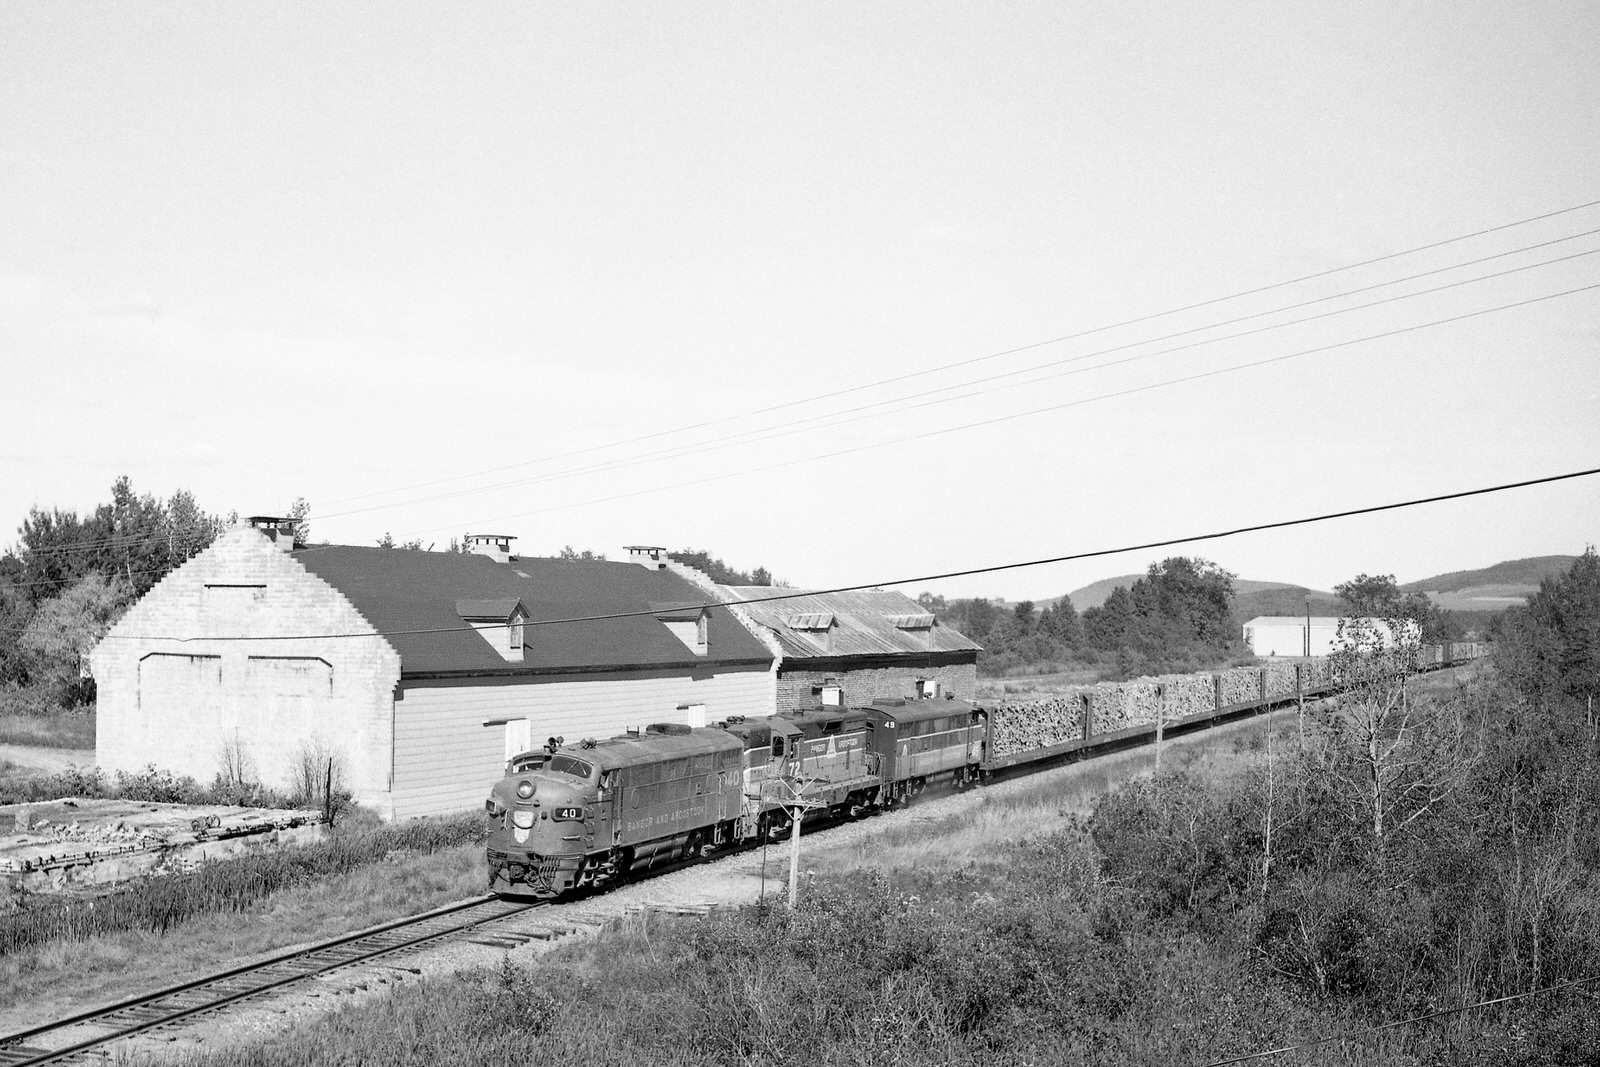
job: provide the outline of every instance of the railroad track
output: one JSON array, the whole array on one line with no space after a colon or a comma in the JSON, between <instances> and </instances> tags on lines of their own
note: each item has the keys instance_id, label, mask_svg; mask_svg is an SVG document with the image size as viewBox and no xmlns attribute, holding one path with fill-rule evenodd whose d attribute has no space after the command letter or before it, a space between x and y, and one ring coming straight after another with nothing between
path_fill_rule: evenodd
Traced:
<instances>
[{"instance_id":1,"label":"railroad track","mask_svg":"<svg viewBox=\"0 0 1600 1067\"><path fill-rule=\"evenodd\" d=\"M338 969L375 961L449 939L471 940L498 947L510 947L562 931L497 933L485 927L546 905L486 896L323 942L291 952L0 1037L0 1067L24 1067L37 1064L102 1062L103 1046L128 1037L176 1024L292 985Z\"/></svg>"}]
</instances>

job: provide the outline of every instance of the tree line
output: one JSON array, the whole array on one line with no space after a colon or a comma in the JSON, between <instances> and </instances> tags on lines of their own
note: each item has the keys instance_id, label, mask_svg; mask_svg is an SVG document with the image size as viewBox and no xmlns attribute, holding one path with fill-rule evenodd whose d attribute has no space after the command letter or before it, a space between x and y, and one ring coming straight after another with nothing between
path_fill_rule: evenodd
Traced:
<instances>
[{"instance_id":1,"label":"tree line","mask_svg":"<svg viewBox=\"0 0 1600 1067\"><path fill-rule=\"evenodd\" d=\"M923 592L917 600L944 622L985 647L979 658L979 672L990 675L1094 668L1105 677L1119 679L1148 675L1211 670L1249 657L1236 611L1235 574L1204 558L1178 556L1150 564L1146 574L1128 586L1116 586L1101 605L1078 612L1066 594L1042 608L1031 599L1008 605L983 598L949 599ZM1464 631L1453 613L1442 611L1422 592L1402 593L1392 575L1361 575L1334 588L1345 614L1411 621L1427 642L1462 639Z\"/></svg>"},{"instance_id":2,"label":"tree line","mask_svg":"<svg viewBox=\"0 0 1600 1067\"><path fill-rule=\"evenodd\" d=\"M1019 670L1064 669L1091 666L1116 677L1209 669L1246 654L1232 608L1234 574L1202 557L1171 557L1150 565L1146 574L1129 587L1117 586L1103 604L1078 613L1068 595L1041 609L1031 599L1008 606L983 598L951 600L925 593L917 599L943 621L985 647L979 659L980 672L997 675Z\"/></svg>"},{"instance_id":3,"label":"tree line","mask_svg":"<svg viewBox=\"0 0 1600 1067\"><path fill-rule=\"evenodd\" d=\"M93 683L84 670L87 654L125 609L174 569L210 545L237 514L225 518L203 510L189 491L180 490L165 499L135 491L128 476L118 477L111 487L111 499L82 514L72 509L32 507L18 530L18 542L0 555L0 711L23 712L82 706L93 701Z\"/></svg>"}]
</instances>

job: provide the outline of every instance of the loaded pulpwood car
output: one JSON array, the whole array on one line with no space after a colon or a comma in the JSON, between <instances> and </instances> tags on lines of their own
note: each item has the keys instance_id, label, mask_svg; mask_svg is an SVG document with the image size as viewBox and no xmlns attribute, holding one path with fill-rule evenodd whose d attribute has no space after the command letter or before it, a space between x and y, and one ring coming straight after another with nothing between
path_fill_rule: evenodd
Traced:
<instances>
[{"instance_id":1,"label":"loaded pulpwood car","mask_svg":"<svg viewBox=\"0 0 1600 1067\"><path fill-rule=\"evenodd\" d=\"M1157 731L1155 719L1132 717L1097 691L1081 693L1044 728L1020 731L1006 720L1015 711L1004 705L988 710L965 701L933 698L880 700L864 707L828 707L761 718L733 719L705 728L654 724L640 734L567 746L553 738L546 751L518 754L485 804L493 822L487 847L492 891L550 897L576 889L603 886L640 871L731 845L786 833L793 819L862 814L902 804L939 780L962 786L1004 769L1040 763ZM1166 682L1137 682L1161 709L1181 699L1180 709L1160 719L1170 729L1337 691L1335 681L1305 663L1287 671L1271 668L1194 677L1206 696L1197 706L1193 692L1170 694ZM1421 669L1477 658L1484 647L1463 642L1420 653Z\"/></svg>"}]
</instances>

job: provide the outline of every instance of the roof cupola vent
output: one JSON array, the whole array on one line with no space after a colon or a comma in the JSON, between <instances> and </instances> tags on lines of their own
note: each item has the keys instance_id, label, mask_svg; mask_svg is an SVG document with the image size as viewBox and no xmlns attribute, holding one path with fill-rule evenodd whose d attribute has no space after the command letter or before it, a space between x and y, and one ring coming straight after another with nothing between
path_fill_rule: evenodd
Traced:
<instances>
[{"instance_id":1,"label":"roof cupola vent","mask_svg":"<svg viewBox=\"0 0 1600 1067\"><path fill-rule=\"evenodd\" d=\"M253 529L258 530L283 551L288 552L294 548L295 532L299 520L289 517L259 515L247 517L247 521Z\"/></svg>"},{"instance_id":2,"label":"roof cupola vent","mask_svg":"<svg viewBox=\"0 0 1600 1067\"><path fill-rule=\"evenodd\" d=\"M488 557L499 563L509 563L511 556L511 542L517 538L513 535L489 534L478 534L466 533L464 537L464 550L469 553L483 555Z\"/></svg>"},{"instance_id":3,"label":"roof cupola vent","mask_svg":"<svg viewBox=\"0 0 1600 1067\"><path fill-rule=\"evenodd\" d=\"M628 561L641 565L651 570L662 570L667 568L667 548L660 546L632 545L623 547L628 554Z\"/></svg>"}]
</instances>

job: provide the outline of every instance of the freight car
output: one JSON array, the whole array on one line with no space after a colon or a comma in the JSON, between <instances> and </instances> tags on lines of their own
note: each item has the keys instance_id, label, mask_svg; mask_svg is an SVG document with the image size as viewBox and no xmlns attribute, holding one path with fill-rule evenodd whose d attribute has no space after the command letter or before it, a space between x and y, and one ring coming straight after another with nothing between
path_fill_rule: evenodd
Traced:
<instances>
[{"instance_id":1,"label":"freight car","mask_svg":"<svg viewBox=\"0 0 1600 1067\"><path fill-rule=\"evenodd\" d=\"M710 727L655 723L639 733L569 745L553 737L543 750L516 755L485 803L491 822L487 851L490 889L501 894L546 897L606 886L641 871L737 845L784 835L795 817L848 816L904 805L934 782L964 787L1000 771L1170 729L1329 693L1336 688L1323 662L1304 662L1082 688L1042 704L981 706L954 699L883 700L864 707L821 708L761 718L733 718ZM1419 652L1419 670L1452 665L1484 654L1484 646L1460 642Z\"/></svg>"}]
</instances>

